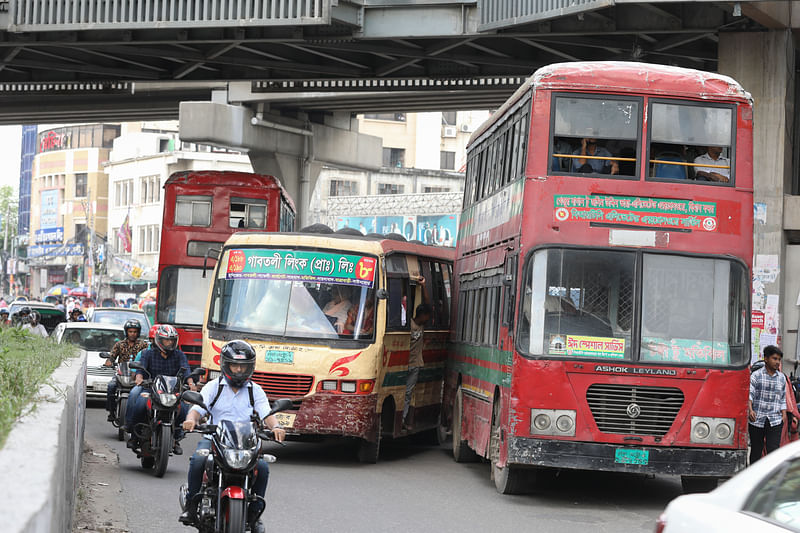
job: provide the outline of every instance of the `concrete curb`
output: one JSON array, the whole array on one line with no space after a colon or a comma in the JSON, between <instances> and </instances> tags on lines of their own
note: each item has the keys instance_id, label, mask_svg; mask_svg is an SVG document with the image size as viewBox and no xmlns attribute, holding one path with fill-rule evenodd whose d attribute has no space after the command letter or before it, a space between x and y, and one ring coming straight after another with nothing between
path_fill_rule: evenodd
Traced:
<instances>
[{"instance_id":1,"label":"concrete curb","mask_svg":"<svg viewBox=\"0 0 800 533\"><path fill-rule=\"evenodd\" d=\"M70 531L79 478L81 456L85 422L86 387L86 356L66 360L51 376L51 383L41 386L34 411L20 419L14 426L4 447L0 452L0 468L4 481L0 487L0 515L2 519L2 531L10 533L62 533Z\"/></svg>"}]
</instances>

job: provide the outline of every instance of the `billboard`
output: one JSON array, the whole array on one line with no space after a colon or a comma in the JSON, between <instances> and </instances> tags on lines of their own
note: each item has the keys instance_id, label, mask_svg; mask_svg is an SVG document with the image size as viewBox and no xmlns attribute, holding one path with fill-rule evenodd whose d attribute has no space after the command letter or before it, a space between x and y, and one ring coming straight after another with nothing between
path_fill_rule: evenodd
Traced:
<instances>
[{"instance_id":1,"label":"billboard","mask_svg":"<svg viewBox=\"0 0 800 533\"><path fill-rule=\"evenodd\" d=\"M39 225L41 229L58 228L58 219L59 193L58 189L47 190L41 191L41 204L40 223Z\"/></svg>"},{"instance_id":2,"label":"billboard","mask_svg":"<svg viewBox=\"0 0 800 533\"><path fill-rule=\"evenodd\" d=\"M356 229L363 234L374 233L386 234L391 233L397 233L402 235L408 240L418 240L426 244L442 246L455 246L458 230L459 215L453 214L446 215L421 215L353 217L341 216L336 216L336 230L346 227Z\"/></svg>"}]
</instances>

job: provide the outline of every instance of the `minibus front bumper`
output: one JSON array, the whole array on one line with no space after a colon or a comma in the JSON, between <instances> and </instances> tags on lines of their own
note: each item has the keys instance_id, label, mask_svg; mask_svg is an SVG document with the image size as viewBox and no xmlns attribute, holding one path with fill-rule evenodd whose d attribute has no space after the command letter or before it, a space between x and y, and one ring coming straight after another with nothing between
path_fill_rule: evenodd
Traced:
<instances>
[{"instance_id":1,"label":"minibus front bumper","mask_svg":"<svg viewBox=\"0 0 800 533\"><path fill-rule=\"evenodd\" d=\"M296 414L292 427L287 429L288 434L303 435L327 435L363 438L369 440L375 440L377 436L376 431L376 415L377 394L349 394L318 392L303 399L298 411L288 411L289 414Z\"/></svg>"},{"instance_id":2,"label":"minibus front bumper","mask_svg":"<svg viewBox=\"0 0 800 533\"><path fill-rule=\"evenodd\" d=\"M532 438L528 437L510 437L506 464L538 466L570 469L696 476L703 477L729 477L746 467L747 450L741 449L638 446L589 442L582 442Z\"/></svg>"}]
</instances>

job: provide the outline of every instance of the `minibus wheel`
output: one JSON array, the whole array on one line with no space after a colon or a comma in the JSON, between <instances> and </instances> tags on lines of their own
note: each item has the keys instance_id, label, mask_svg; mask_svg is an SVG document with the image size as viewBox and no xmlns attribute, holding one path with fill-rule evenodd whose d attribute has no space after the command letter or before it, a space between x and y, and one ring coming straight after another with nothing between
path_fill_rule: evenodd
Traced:
<instances>
[{"instance_id":1,"label":"minibus wheel","mask_svg":"<svg viewBox=\"0 0 800 533\"><path fill-rule=\"evenodd\" d=\"M357 452L357 457L359 462L367 464L375 464L378 462L382 429L381 417L376 417L377 430L376 431L376 439L374 442L364 439L359 440Z\"/></svg>"},{"instance_id":2,"label":"minibus wheel","mask_svg":"<svg viewBox=\"0 0 800 533\"><path fill-rule=\"evenodd\" d=\"M454 460L459 463L474 462L478 461L478 456L469 446L467 440L462 439L463 401L463 388L459 386L454 400L452 432L452 447Z\"/></svg>"}]
</instances>

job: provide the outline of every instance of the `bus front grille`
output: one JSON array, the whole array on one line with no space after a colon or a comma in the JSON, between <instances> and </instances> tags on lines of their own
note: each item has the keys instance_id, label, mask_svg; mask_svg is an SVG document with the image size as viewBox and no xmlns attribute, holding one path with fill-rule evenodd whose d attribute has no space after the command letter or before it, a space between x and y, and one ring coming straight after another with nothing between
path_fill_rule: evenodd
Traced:
<instances>
[{"instance_id":1,"label":"bus front grille","mask_svg":"<svg viewBox=\"0 0 800 533\"><path fill-rule=\"evenodd\" d=\"M280 397L301 397L309 393L313 382L313 376L309 375L255 372L252 379L262 387L270 400Z\"/></svg>"},{"instance_id":2,"label":"bus front grille","mask_svg":"<svg viewBox=\"0 0 800 533\"><path fill-rule=\"evenodd\" d=\"M663 436L669 431L684 402L684 395L680 389L672 388L605 384L593 384L587 391L587 401L598 429L603 433Z\"/></svg>"}]
</instances>

